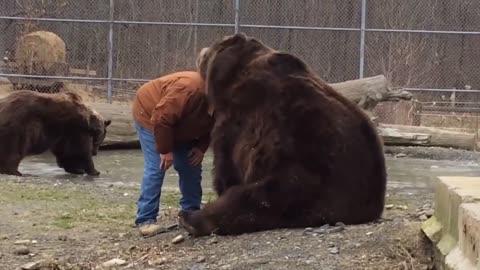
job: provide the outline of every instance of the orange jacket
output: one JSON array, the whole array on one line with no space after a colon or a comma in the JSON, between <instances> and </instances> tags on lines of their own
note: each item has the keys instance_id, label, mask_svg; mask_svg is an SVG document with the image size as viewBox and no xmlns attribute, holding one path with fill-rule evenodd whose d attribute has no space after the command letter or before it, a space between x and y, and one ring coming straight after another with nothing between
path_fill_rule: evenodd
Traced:
<instances>
[{"instance_id":1,"label":"orange jacket","mask_svg":"<svg viewBox=\"0 0 480 270\"><path fill-rule=\"evenodd\" d=\"M204 88L204 83L199 73L188 71L184 71L171 74L155 79L141 86L135 95L132 107L133 118L143 127L148 129L154 133L156 148L159 153L164 154L172 152L174 144L179 143L192 143L204 152L207 150L210 142L210 132L213 125L213 118L209 113L209 108Z\"/></svg>"}]
</instances>

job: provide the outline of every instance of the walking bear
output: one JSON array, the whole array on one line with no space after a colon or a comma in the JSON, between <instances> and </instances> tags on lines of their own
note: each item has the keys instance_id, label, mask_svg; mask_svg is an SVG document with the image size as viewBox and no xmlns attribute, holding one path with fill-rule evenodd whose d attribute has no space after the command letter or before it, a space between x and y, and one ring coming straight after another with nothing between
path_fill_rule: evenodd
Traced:
<instances>
[{"instance_id":1,"label":"walking bear","mask_svg":"<svg viewBox=\"0 0 480 270\"><path fill-rule=\"evenodd\" d=\"M313 227L340 222L347 224L361 224L377 220L383 214L386 186L386 169L382 143L370 119L353 103L334 90L322 80L301 60L293 55L270 48L257 39L241 34L228 36L202 51L198 60L200 70L206 82L209 99L215 109L215 123L212 132L212 147L214 155L214 187L219 199L205 205L200 211L179 211L180 224L192 235L199 236L215 233L221 235L230 235L282 228Z\"/></svg>"},{"instance_id":2,"label":"walking bear","mask_svg":"<svg viewBox=\"0 0 480 270\"><path fill-rule=\"evenodd\" d=\"M39 93L25 90L15 92L0 100L0 173L22 176L18 169L20 162L27 156L40 154L49 150L55 155L58 166L64 169L67 173L97 175L100 173L95 168L92 158L97 152L106 135L106 129L112 121L103 119L99 114L85 104L80 96L72 92L53 94Z\"/></svg>"}]
</instances>

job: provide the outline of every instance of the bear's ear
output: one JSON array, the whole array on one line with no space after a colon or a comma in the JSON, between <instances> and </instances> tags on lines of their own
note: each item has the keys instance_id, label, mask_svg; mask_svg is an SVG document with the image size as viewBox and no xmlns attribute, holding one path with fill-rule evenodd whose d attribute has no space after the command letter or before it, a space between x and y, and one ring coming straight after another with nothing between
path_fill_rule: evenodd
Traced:
<instances>
[{"instance_id":1,"label":"bear's ear","mask_svg":"<svg viewBox=\"0 0 480 270\"><path fill-rule=\"evenodd\" d=\"M65 92L63 93L73 101L82 102L82 100L81 96L73 92Z\"/></svg>"},{"instance_id":2,"label":"bear's ear","mask_svg":"<svg viewBox=\"0 0 480 270\"><path fill-rule=\"evenodd\" d=\"M111 124L111 120L104 120L104 126L107 127Z\"/></svg>"}]
</instances>

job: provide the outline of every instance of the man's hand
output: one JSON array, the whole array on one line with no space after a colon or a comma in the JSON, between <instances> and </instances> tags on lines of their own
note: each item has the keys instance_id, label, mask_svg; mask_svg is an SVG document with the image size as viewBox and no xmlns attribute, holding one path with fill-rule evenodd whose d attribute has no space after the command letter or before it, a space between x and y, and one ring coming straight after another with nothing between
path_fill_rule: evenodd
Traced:
<instances>
[{"instance_id":1,"label":"man's hand","mask_svg":"<svg viewBox=\"0 0 480 270\"><path fill-rule=\"evenodd\" d=\"M203 160L204 154L201 150L195 147L193 147L189 155L190 161L190 162L193 166L197 166L201 164Z\"/></svg>"},{"instance_id":2,"label":"man's hand","mask_svg":"<svg viewBox=\"0 0 480 270\"><path fill-rule=\"evenodd\" d=\"M163 171L167 171L171 166L173 163L173 155L171 152L167 154L160 154L161 161L160 166L160 167Z\"/></svg>"}]
</instances>

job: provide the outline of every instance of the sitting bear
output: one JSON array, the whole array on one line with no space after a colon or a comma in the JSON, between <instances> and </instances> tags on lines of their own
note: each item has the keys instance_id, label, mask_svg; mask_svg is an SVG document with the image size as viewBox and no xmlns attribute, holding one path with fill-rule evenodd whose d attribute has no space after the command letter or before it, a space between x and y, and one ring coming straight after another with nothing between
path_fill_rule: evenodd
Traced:
<instances>
[{"instance_id":1,"label":"sitting bear","mask_svg":"<svg viewBox=\"0 0 480 270\"><path fill-rule=\"evenodd\" d=\"M97 175L100 173L95 169L92 158L97 152L106 135L106 129L110 124L111 120L105 120L96 112L85 104L80 96L71 92L52 94L39 93L25 90L15 92L0 100L0 153L1 157L0 164L0 173L22 176L18 169L20 162L27 156L40 154L49 150L55 155L58 166L63 168L67 173Z\"/></svg>"},{"instance_id":2,"label":"sitting bear","mask_svg":"<svg viewBox=\"0 0 480 270\"><path fill-rule=\"evenodd\" d=\"M383 212L386 188L386 169L382 142L372 122L358 106L341 95L322 80L301 60L293 55L270 48L256 39L239 33L216 42L210 47L203 49L198 60L200 72L205 79L209 99L215 110L215 121L211 136L214 159L213 182L218 198L198 211L179 211L179 222L193 237L211 234L230 235L283 228L313 227L340 222L347 224L359 224L371 222L380 218Z\"/></svg>"}]
</instances>

